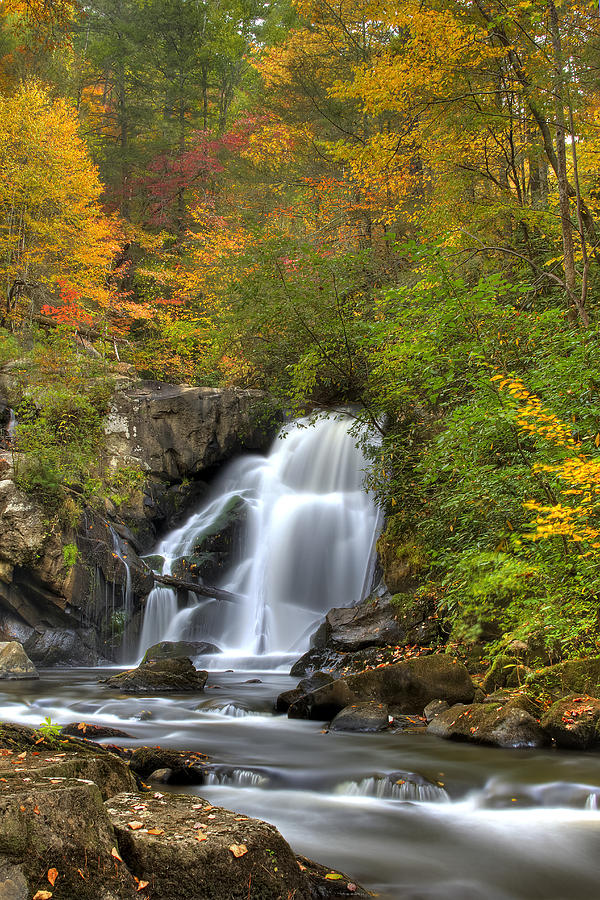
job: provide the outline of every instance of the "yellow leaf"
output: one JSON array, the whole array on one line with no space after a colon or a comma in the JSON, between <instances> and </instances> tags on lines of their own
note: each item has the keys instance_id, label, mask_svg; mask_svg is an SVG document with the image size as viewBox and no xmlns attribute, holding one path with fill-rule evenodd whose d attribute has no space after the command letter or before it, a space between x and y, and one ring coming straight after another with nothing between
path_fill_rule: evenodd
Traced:
<instances>
[{"instance_id":1,"label":"yellow leaf","mask_svg":"<svg viewBox=\"0 0 600 900\"><path fill-rule=\"evenodd\" d=\"M243 856L248 853L248 849L245 844L232 844L229 848L230 852L232 853L234 857L238 858Z\"/></svg>"},{"instance_id":2,"label":"yellow leaf","mask_svg":"<svg viewBox=\"0 0 600 900\"><path fill-rule=\"evenodd\" d=\"M36 892L32 900L49 900L53 896L52 892L44 890L40 890Z\"/></svg>"}]
</instances>

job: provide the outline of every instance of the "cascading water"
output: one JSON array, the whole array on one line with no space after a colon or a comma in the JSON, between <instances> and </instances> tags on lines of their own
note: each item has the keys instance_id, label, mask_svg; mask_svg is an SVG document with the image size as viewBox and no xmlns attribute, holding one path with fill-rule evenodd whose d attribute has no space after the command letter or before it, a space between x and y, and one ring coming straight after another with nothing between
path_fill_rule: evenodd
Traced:
<instances>
[{"instance_id":1,"label":"cascading water","mask_svg":"<svg viewBox=\"0 0 600 900\"><path fill-rule=\"evenodd\" d=\"M351 430L353 420L346 415L319 419L314 424L302 419L283 428L267 457L242 457L229 465L217 485L212 499L183 526L166 537L155 552L165 559L163 572L170 573L177 559L193 553L234 505L243 503L244 526L239 557L218 585L240 598L239 603L194 599L178 613L174 590L156 587L148 597L139 647L140 655L157 640L206 640L229 652L250 656L303 651L316 624L331 607L356 605L368 591L373 572L374 550L380 519L378 507L362 485L367 462Z\"/></svg>"}]
</instances>

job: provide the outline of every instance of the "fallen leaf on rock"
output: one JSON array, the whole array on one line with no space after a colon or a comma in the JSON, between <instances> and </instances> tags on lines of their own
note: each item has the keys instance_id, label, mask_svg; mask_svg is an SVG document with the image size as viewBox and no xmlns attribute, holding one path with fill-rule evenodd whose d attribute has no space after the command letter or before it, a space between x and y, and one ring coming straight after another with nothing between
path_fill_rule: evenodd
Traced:
<instances>
[{"instance_id":1,"label":"fallen leaf on rock","mask_svg":"<svg viewBox=\"0 0 600 900\"><path fill-rule=\"evenodd\" d=\"M123 862L122 858L117 850L114 846L111 850L111 856L115 859L119 861Z\"/></svg>"},{"instance_id":2,"label":"fallen leaf on rock","mask_svg":"<svg viewBox=\"0 0 600 900\"><path fill-rule=\"evenodd\" d=\"M325 879L328 880L340 880L344 877L339 873L329 873L325 875Z\"/></svg>"},{"instance_id":3,"label":"fallen leaf on rock","mask_svg":"<svg viewBox=\"0 0 600 900\"><path fill-rule=\"evenodd\" d=\"M152 828L148 829L147 833L151 835L160 835L164 834L164 830L159 828L153 827L155 828Z\"/></svg>"},{"instance_id":4,"label":"fallen leaf on rock","mask_svg":"<svg viewBox=\"0 0 600 900\"><path fill-rule=\"evenodd\" d=\"M137 821L132 821L127 823L128 827L132 830L134 831L143 828L143 822Z\"/></svg>"},{"instance_id":5,"label":"fallen leaf on rock","mask_svg":"<svg viewBox=\"0 0 600 900\"><path fill-rule=\"evenodd\" d=\"M82 879L85 880L85 876L83 871L79 868L78 867L77 872Z\"/></svg>"},{"instance_id":6,"label":"fallen leaf on rock","mask_svg":"<svg viewBox=\"0 0 600 900\"><path fill-rule=\"evenodd\" d=\"M243 856L248 853L248 849L245 844L232 844L229 848L230 852L232 853L234 857L238 858Z\"/></svg>"},{"instance_id":7,"label":"fallen leaf on rock","mask_svg":"<svg viewBox=\"0 0 600 900\"><path fill-rule=\"evenodd\" d=\"M39 807L36 804L34 807L34 813L37 815L41 815Z\"/></svg>"},{"instance_id":8,"label":"fallen leaf on rock","mask_svg":"<svg viewBox=\"0 0 600 900\"><path fill-rule=\"evenodd\" d=\"M153 796L154 796L155 799L161 799L165 796L163 794L159 792L155 792Z\"/></svg>"},{"instance_id":9,"label":"fallen leaf on rock","mask_svg":"<svg viewBox=\"0 0 600 900\"><path fill-rule=\"evenodd\" d=\"M149 881L139 881L137 889L136 889L138 892L144 889L149 886Z\"/></svg>"},{"instance_id":10,"label":"fallen leaf on rock","mask_svg":"<svg viewBox=\"0 0 600 900\"><path fill-rule=\"evenodd\" d=\"M49 869L47 874L47 878L52 887L54 887L56 879L58 876L58 872L56 868Z\"/></svg>"},{"instance_id":11,"label":"fallen leaf on rock","mask_svg":"<svg viewBox=\"0 0 600 900\"><path fill-rule=\"evenodd\" d=\"M206 834L201 833L199 833L195 835L196 840L200 842L205 841L208 839ZM243 855L241 854L233 854L236 855ZM230 846L230 850L234 851L232 849Z\"/></svg>"},{"instance_id":12,"label":"fallen leaf on rock","mask_svg":"<svg viewBox=\"0 0 600 900\"><path fill-rule=\"evenodd\" d=\"M36 892L32 900L49 900L53 896L52 892L44 890L40 890Z\"/></svg>"}]
</instances>

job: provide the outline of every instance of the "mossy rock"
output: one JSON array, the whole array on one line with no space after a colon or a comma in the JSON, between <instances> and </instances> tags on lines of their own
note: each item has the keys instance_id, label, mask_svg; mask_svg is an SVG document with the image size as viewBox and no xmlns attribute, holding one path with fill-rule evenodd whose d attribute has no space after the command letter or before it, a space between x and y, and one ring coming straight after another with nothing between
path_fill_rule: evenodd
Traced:
<instances>
[{"instance_id":1,"label":"mossy rock","mask_svg":"<svg viewBox=\"0 0 600 900\"><path fill-rule=\"evenodd\" d=\"M521 664L513 657L501 655L495 658L483 681L482 686L483 690L487 693L503 688L517 688L524 684L531 670Z\"/></svg>"},{"instance_id":2,"label":"mossy rock","mask_svg":"<svg viewBox=\"0 0 600 900\"><path fill-rule=\"evenodd\" d=\"M547 695L553 701L574 693L586 694L592 696L600 696L600 656L573 660L567 660L552 666L545 667L534 671L526 678L526 685L529 691L537 696Z\"/></svg>"}]
</instances>

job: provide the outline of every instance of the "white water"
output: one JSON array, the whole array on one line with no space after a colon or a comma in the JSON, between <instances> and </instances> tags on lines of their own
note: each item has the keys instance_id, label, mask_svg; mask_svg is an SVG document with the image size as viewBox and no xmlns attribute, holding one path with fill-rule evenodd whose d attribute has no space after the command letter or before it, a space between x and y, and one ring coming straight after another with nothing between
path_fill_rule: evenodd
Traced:
<instances>
[{"instance_id":1,"label":"white water","mask_svg":"<svg viewBox=\"0 0 600 900\"><path fill-rule=\"evenodd\" d=\"M366 594L370 586L380 515L372 497L362 487L367 462L350 431L353 421L346 416L319 419L314 425L303 419L283 428L267 456L243 457L230 464L217 484L212 498L180 528L165 537L155 552L165 558L164 573L171 573L174 561L191 553L237 501L244 504L245 521L239 558L218 586L240 597L239 603L190 599L187 606L178 612L175 591L156 587L148 597L139 646L139 655L159 640L204 640L215 644L228 653L248 656L303 652L317 623L331 607L356 605Z\"/></svg>"}]
</instances>

